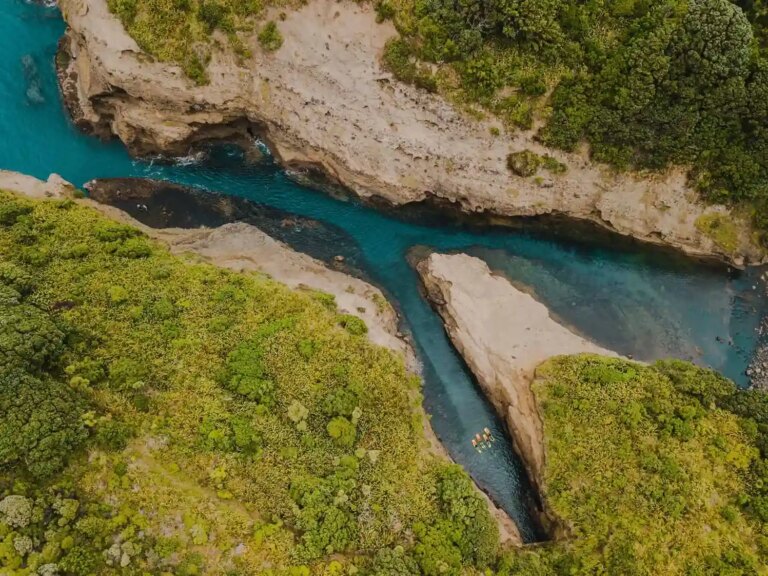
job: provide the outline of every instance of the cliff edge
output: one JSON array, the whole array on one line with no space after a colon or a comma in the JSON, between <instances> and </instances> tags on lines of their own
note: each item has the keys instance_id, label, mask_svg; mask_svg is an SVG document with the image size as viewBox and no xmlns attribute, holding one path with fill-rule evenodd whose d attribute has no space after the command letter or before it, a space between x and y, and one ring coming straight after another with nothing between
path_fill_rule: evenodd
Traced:
<instances>
[{"instance_id":1,"label":"cliff edge","mask_svg":"<svg viewBox=\"0 0 768 576\"><path fill-rule=\"evenodd\" d=\"M116 134L134 154L186 154L198 141L214 139L240 140L263 137L286 166L313 166L363 198L379 197L398 205L436 198L453 204L465 212L509 216L558 215L593 222L609 230L647 242L674 247L693 255L715 257L738 265L762 260L762 250L753 243L748 222L722 206L706 206L687 184L683 169L654 175L618 174L588 161L584 155L549 151L536 142L532 130L495 136L490 133L491 122L468 117L439 97L395 81L378 63L384 44L397 33L391 23L376 23L374 7L346 1L314 0L287 15L279 26L285 42L275 53L265 53L253 36L246 43L253 56L242 60L226 49L215 49L208 67L209 85L195 86L177 66L157 61L142 51L107 8L106 0L60 0L60 7L69 26L59 59L59 76L66 101L78 126L104 137ZM513 175L505 165L509 152L549 153L565 166L565 173L532 178ZM735 236L726 247L717 244L702 224L714 218L725 223Z\"/></svg>"}]
</instances>

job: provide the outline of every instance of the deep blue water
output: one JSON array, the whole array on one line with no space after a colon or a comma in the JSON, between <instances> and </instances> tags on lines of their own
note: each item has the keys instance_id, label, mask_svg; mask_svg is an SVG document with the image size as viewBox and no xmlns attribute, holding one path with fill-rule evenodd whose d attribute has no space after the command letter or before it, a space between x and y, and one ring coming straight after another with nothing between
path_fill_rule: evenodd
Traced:
<instances>
[{"instance_id":1,"label":"deep blue water","mask_svg":"<svg viewBox=\"0 0 768 576\"><path fill-rule=\"evenodd\" d=\"M313 246L298 233L288 239L299 249L325 256L334 253L348 254L353 264L386 290L401 310L407 328L412 334L424 369L425 405L437 432L452 454L519 523L529 539L534 535L523 502L526 492L520 465L503 433L501 424L480 394L445 336L440 320L420 296L417 277L405 258L414 247L426 246L441 251L466 251L485 259L490 266L531 289L560 319L603 345L644 360L674 356L713 366L744 385L744 371L757 341L756 329L764 311L756 272L739 275L646 250L615 250L560 240L538 234L498 229L474 229L447 222L429 225L421 218L398 218L295 184L275 165L247 166L234 154L222 154L204 165L170 165L132 160L118 142L106 144L77 132L68 122L57 92L53 63L57 42L65 27L56 11L20 0L0 0L0 167L44 178L54 171L78 186L93 178L128 176L160 178L244 197L337 227L338 246ZM500 438L492 450L478 455L468 440L486 425Z\"/></svg>"}]
</instances>

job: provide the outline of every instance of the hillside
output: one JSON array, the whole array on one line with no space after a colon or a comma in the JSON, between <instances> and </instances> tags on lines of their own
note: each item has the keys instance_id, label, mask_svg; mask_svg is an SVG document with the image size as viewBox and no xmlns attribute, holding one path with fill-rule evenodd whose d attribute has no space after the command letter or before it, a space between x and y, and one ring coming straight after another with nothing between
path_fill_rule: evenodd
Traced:
<instances>
[{"instance_id":1,"label":"hillside","mask_svg":"<svg viewBox=\"0 0 768 576\"><path fill-rule=\"evenodd\" d=\"M595 573L634 575L721 574L766 574L768 554L768 465L768 397L764 393L739 391L732 383L713 372L679 361L663 361L648 367L625 360L588 356L557 357L540 366L533 387L544 423L546 463L543 481L546 502L569 534L568 542L545 553L524 554L511 560L511 573L530 574L536 565L545 566L544 574Z\"/></svg>"},{"instance_id":2,"label":"hillside","mask_svg":"<svg viewBox=\"0 0 768 576\"><path fill-rule=\"evenodd\" d=\"M258 274L232 272L172 255L137 230L111 220L72 200L29 200L4 191L0 197L0 346L3 371L0 391L0 563L4 574L223 573L328 574L397 570L458 574L465 567L481 568L495 561L499 533L484 501L462 470L426 453L417 378L406 373L402 358L367 342L365 324L357 317L338 314L332 297L322 293L291 290Z\"/></svg>"},{"instance_id":3,"label":"hillside","mask_svg":"<svg viewBox=\"0 0 768 576\"><path fill-rule=\"evenodd\" d=\"M61 0L60 7L68 26L58 57L59 79L67 106L77 127L104 138L119 137L134 156L185 156L207 141L223 139L250 148L255 137L266 143L280 164L294 171L319 176L379 206L383 203L401 207L423 201L502 223L509 218L536 216L589 223L618 234L739 265L762 262L763 251L750 223L751 211L728 204L728 197L703 199L683 165L658 172L617 170L601 162L590 162L582 150L562 151L542 143L536 122L531 129L519 129L448 90L436 94L399 80L387 68L388 56L402 26L399 19L384 22L371 4L329 0L312 0L300 6L266 7L255 19L226 12L219 27L205 28L200 20L216 2ZM205 59L206 78L196 83L184 70L184 59L170 48ZM258 36L265 20L272 19L283 43L264 47ZM438 67L451 79L453 63ZM245 11L247 3L229 3L233 10ZM515 89L509 86L497 90L499 98ZM500 55L492 61L501 66L507 60ZM414 64L414 54L406 54L405 63Z\"/></svg>"}]
</instances>

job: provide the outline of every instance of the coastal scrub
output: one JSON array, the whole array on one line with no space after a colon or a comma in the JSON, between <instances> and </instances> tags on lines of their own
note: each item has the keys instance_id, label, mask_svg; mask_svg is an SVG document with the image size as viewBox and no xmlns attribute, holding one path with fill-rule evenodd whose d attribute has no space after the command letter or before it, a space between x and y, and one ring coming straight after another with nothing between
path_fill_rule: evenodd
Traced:
<instances>
[{"instance_id":1,"label":"coastal scrub","mask_svg":"<svg viewBox=\"0 0 768 576\"><path fill-rule=\"evenodd\" d=\"M647 366L620 359L584 355L554 358L539 367L534 389L543 417L547 458L543 483L547 505L569 532L568 541L543 552L509 558L510 573L525 574L536 562L547 566L546 574L556 574L565 565L569 573L644 574L765 574L768 555L768 450L768 395L738 390L733 383L714 372L679 361L666 361Z\"/></svg>"},{"instance_id":2,"label":"coastal scrub","mask_svg":"<svg viewBox=\"0 0 768 576\"><path fill-rule=\"evenodd\" d=\"M14 574L123 574L171 572L177 574L348 574L397 561L434 576L485 568L495 562L500 536L486 505L463 470L425 453L417 378L406 373L402 358L367 341L363 322L344 315L313 293L292 290L258 274L236 273L175 256L136 229L110 220L74 200L31 200L0 191L0 418L0 563Z\"/></svg>"}]
</instances>

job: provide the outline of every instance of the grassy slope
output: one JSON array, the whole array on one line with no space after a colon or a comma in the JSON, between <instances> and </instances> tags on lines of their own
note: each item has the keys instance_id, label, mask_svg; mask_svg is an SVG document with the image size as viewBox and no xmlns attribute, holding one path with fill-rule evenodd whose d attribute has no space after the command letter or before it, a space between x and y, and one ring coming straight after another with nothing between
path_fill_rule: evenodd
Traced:
<instances>
[{"instance_id":1,"label":"grassy slope","mask_svg":"<svg viewBox=\"0 0 768 576\"><path fill-rule=\"evenodd\" d=\"M254 32L254 18L259 16L266 5L278 6L296 4L292 0L107 0L111 10L121 18L127 30L143 50L162 60L180 64L188 75L199 84L207 83L206 67L210 54L210 39L214 29L224 33L237 54L244 57L248 56L249 52L241 37L242 33ZM270 23L265 31L262 27L259 40L266 49L273 49L280 46L279 32L275 32L274 23Z\"/></svg>"},{"instance_id":2,"label":"grassy slope","mask_svg":"<svg viewBox=\"0 0 768 576\"><path fill-rule=\"evenodd\" d=\"M619 360L581 357L554 359L540 368L536 392L543 409L547 447L546 496L554 512L570 526L573 539L522 552L507 552L496 565L497 536L486 509L460 471L423 457L419 422L413 417L418 395L400 360L349 331L326 295L294 292L258 275L238 274L178 259L134 231L70 201L28 201L0 192L0 320L21 304L42 314L66 336L58 356L45 365L47 383L78 393L82 403L68 405L88 439L77 447L75 433L61 447L71 457L66 469L46 478L30 475L29 460L7 460L7 447L18 441L13 422L0 421L0 564L20 575L54 562L64 574L200 573L349 574L454 574L491 563L498 574L764 574L768 549L768 470L764 458L768 442L768 403L764 394L737 392L730 381L682 362L649 367ZM7 382L0 373L0 406L16 401L4 396ZM0 333L0 351L27 354L23 347L10 348ZM34 341L32 323L20 327ZM14 297L8 285L27 295Z\"/></svg>"},{"instance_id":3,"label":"grassy slope","mask_svg":"<svg viewBox=\"0 0 768 576\"><path fill-rule=\"evenodd\" d=\"M546 495L552 511L570 527L573 540L541 553L514 558L511 572L523 574L538 566L542 573L613 574L765 574L768 555L768 527L755 511L762 481L752 475L764 461L756 445L757 427L720 406L741 397L729 381L683 362L646 366L622 360L583 356L555 358L539 368L535 391L544 416L547 457L545 477Z\"/></svg>"},{"instance_id":4,"label":"grassy slope","mask_svg":"<svg viewBox=\"0 0 768 576\"><path fill-rule=\"evenodd\" d=\"M485 505L471 490L466 475L425 455L419 415L418 380L406 373L401 359L367 342L358 325L345 322L328 295L292 291L271 280L252 274L239 274L179 259L138 233L71 201L31 201L0 193L0 277L25 276L36 287L23 301L47 312L67 336L65 351L46 368L47 375L76 390L91 406L81 417L89 433L89 457L80 449L66 469L49 480L30 478L19 463L0 462L0 499L9 494L39 497L38 508L49 512L22 529L0 516L0 562L20 570L53 561L71 568L66 573L166 571L178 573L256 573L267 569L301 575L308 565L317 573L346 571L353 561L364 567L380 548L414 543L413 530L428 539L430 530L448 530L457 543L469 538L463 554L449 549L450 572L457 573L463 563L492 561L498 537ZM79 518L59 521L50 506L65 496L81 500ZM488 530L473 540L462 515L471 514ZM34 539L33 550L21 554L13 542L28 535ZM130 564L122 570L106 566L105 557L119 564L127 545ZM436 557L424 543L413 555L425 563ZM467 549L487 546L484 559ZM457 501L469 506L457 511L450 509Z\"/></svg>"}]
</instances>

